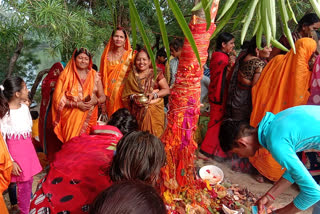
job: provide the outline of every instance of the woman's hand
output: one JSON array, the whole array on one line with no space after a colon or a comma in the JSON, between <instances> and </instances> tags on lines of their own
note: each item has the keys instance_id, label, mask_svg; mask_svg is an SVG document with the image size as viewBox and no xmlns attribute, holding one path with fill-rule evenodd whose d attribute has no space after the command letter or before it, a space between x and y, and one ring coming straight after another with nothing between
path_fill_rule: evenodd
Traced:
<instances>
[{"instance_id":1,"label":"woman's hand","mask_svg":"<svg viewBox=\"0 0 320 214\"><path fill-rule=\"evenodd\" d=\"M259 199L256 204L257 204L258 208L258 213L263 213L264 209L265 211L265 207L268 208L273 202L272 198L271 200L267 195L265 195Z\"/></svg>"},{"instance_id":2,"label":"woman's hand","mask_svg":"<svg viewBox=\"0 0 320 214\"><path fill-rule=\"evenodd\" d=\"M92 106L92 105L88 103L91 101L87 102L79 101L81 102L77 102L77 107L82 111L88 111Z\"/></svg>"},{"instance_id":3,"label":"woman's hand","mask_svg":"<svg viewBox=\"0 0 320 214\"><path fill-rule=\"evenodd\" d=\"M85 104L89 104L90 106L94 106L98 104L98 99L95 95L91 97L90 101L84 102Z\"/></svg>"},{"instance_id":4,"label":"woman's hand","mask_svg":"<svg viewBox=\"0 0 320 214\"><path fill-rule=\"evenodd\" d=\"M22 171L19 165L17 164L19 163L13 162L13 165L12 174L16 176L20 176L20 174Z\"/></svg>"},{"instance_id":5,"label":"woman's hand","mask_svg":"<svg viewBox=\"0 0 320 214\"><path fill-rule=\"evenodd\" d=\"M106 104L104 103L102 104L101 105L101 113L103 114L107 114Z\"/></svg>"}]
</instances>

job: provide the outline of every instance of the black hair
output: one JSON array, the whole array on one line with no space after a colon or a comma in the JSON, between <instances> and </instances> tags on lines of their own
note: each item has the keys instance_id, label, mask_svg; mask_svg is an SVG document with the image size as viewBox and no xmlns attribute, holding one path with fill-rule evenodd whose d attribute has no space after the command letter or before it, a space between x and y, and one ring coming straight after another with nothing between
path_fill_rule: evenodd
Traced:
<instances>
[{"instance_id":1,"label":"black hair","mask_svg":"<svg viewBox=\"0 0 320 214\"><path fill-rule=\"evenodd\" d=\"M98 71L98 68L96 64L93 64L92 66L92 70L93 69L96 71Z\"/></svg>"},{"instance_id":2,"label":"black hair","mask_svg":"<svg viewBox=\"0 0 320 214\"><path fill-rule=\"evenodd\" d=\"M90 52L85 48L81 47L82 48L76 49L74 56L74 59L76 59L76 57L82 53L86 54L89 58L90 60L92 57L92 56Z\"/></svg>"},{"instance_id":3,"label":"black hair","mask_svg":"<svg viewBox=\"0 0 320 214\"><path fill-rule=\"evenodd\" d=\"M39 116L39 113L36 111L30 111L30 112L32 119L32 120L36 120Z\"/></svg>"},{"instance_id":4,"label":"black hair","mask_svg":"<svg viewBox=\"0 0 320 214\"><path fill-rule=\"evenodd\" d=\"M21 91L23 87L23 83L25 84L24 80L20 77L14 76L13 77L9 77L5 79L2 85L3 87L3 91L1 88L0 97L0 118L3 118L8 111L9 111L9 107L8 103L14 96L16 92L20 92Z\"/></svg>"},{"instance_id":5,"label":"black hair","mask_svg":"<svg viewBox=\"0 0 320 214\"><path fill-rule=\"evenodd\" d=\"M298 25L298 32L300 32L302 30L303 26L309 26L314 24L315 23L320 22L320 20L318 16L316 15L318 14L313 13L309 13L305 15L299 20Z\"/></svg>"},{"instance_id":6,"label":"black hair","mask_svg":"<svg viewBox=\"0 0 320 214\"><path fill-rule=\"evenodd\" d=\"M176 38L170 42L169 46L173 48L175 51L179 51L179 48L180 50L183 46L183 41L182 39L178 39Z\"/></svg>"},{"instance_id":7,"label":"black hair","mask_svg":"<svg viewBox=\"0 0 320 214\"><path fill-rule=\"evenodd\" d=\"M116 152L109 170L110 177L113 182L124 180L139 180L144 181L148 183L153 183L157 178L160 172L161 167L165 165L166 159L166 155L163 144L160 139L153 135L148 132L140 131L133 131L122 138L118 143L116 148Z\"/></svg>"},{"instance_id":8,"label":"black hair","mask_svg":"<svg viewBox=\"0 0 320 214\"><path fill-rule=\"evenodd\" d=\"M108 120L108 125L111 125L116 127L120 130L123 135L125 135L130 132L138 130L138 124L136 118L130 113L128 109L124 108L120 108L122 109L119 109L111 115L109 122Z\"/></svg>"},{"instance_id":9,"label":"black hair","mask_svg":"<svg viewBox=\"0 0 320 214\"><path fill-rule=\"evenodd\" d=\"M163 46L162 48L160 48L157 52L156 57L159 57L157 56L162 57L167 57L166 51L165 50Z\"/></svg>"},{"instance_id":10,"label":"black hair","mask_svg":"<svg viewBox=\"0 0 320 214\"><path fill-rule=\"evenodd\" d=\"M254 36L249 42L245 42L242 47L242 48L247 50L247 54L241 59L243 59L249 54L254 55L252 56L257 56L256 51L257 46L256 41L256 36ZM267 44L267 42L264 36L262 36L261 41L261 47L264 48Z\"/></svg>"},{"instance_id":11,"label":"black hair","mask_svg":"<svg viewBox=\"0 0 320 214\"><path fill-rule=\"evenodd\" d=\"M118 32L118 30L123 32L126 40L127 38L127 34L124 28L122 27L117 27L116 29L112 31L112 38L117 30Z\"/></svg>"},{"instance_id":12,"label":"black hair","mask_svg":"<svg viewBox=\"0 0 320 214\"><path fill-rule=\"evenodd\" d=\"M249 125L249 123L245 121L241 121L229 119L226 119L221 123L219 135L220 146L224 152L228 152L234 148L238 146L235 142L235 140L239 139L239 138L251 135L255 129Z\"/></svg>"},{"instance_id":13,"label":"black hair","mask_svg":"<svg viewBox=\"0 0 320 214\"><path fill-rule=\"evenodd\" d=\"M93 203L90 209L90 214L105 214L109 213L116 214L146 214L144 213L153 214L165 214L167 213L165 205L162 199L157 191L151 186L140 181L125 181L116 183L111 186L99 194Z\"/></svg>"},{"instance_id":14,"label":"black hair","mask_svg":"<svg viewBox=\"0 0 320 214\"><path fill-rule=\"evenodd\" d=\"M223 32L219 34L216 40L216 50L221 50L222 48L222 43L227 43L235 37L231 34L227 32Z\"/></svg>"}]
</instances>

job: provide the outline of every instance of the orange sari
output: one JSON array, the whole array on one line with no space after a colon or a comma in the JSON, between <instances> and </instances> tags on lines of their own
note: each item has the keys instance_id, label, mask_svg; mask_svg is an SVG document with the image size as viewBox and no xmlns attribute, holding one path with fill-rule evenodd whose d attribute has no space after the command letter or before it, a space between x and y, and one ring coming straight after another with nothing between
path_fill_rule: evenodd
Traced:
<instances>
[{"instance_id":1,"label":"orange sari","mask_svg":"<svg viewBox=\"0 0 320 214\"><path fill-rule=\"evenodd\" d=\"M270 61L264 69L256 85L252 89L252 94L253 112L252 110L250 125L257 128L259 121L264 117L266 112L271 112L275 114L285 109L295 106L306 104L310 95L309 88L310 84L309 84L312 72L309 69L309 60L316 49L316 43L313 39L307 38L302 38L295 43L296 49L296 54L293 53L292 49L285 55L278 55ZM261 149L256 152L255 156L250 158L250 161L255 168L263 175L272 181L276 181L281 177L285 170L274 160L269 152L265 149Z\"/></svg>"},{"instance_id":2,"label":"orange sari","mask_svg":"<svg viewBox=\"0 0 320 214\"><path fill-rule=\"evenodd\" d=\"M112 49L113 44L112 37L109 40L108 44L107 44L101 57L100 70L102 82L104 88L104 92L107 98L106 101L106 108L107 114L109 118L113 113L119 109L124 107L121 99L124 86L124 80L127 75L130 66L133 58L132 50L129 39L127 34L125 46L125 51L120 61L109 61L107 55Z\"/></svg>"},{"instance_id":3,"label":"orange sari","mask_svg":"<svg viewBox=\"0 0 320 214\"><path fill-rule=\"evenodd\" d=\"M92 67L92 60L90 60L89 68L90 70L84 83L81 82L76 66L73 53L72 59L68 63L64 70L60 75L58 80L56 84L55 90L53 95L52 112L54 131L60 141L64 143L73 137L78 136L85 133L89 134L91 126L96 125L98 114L98 105L94 106L90 109L84 112L77 108L70 108L65 106L67 100L77 102L82 100L89 95L91 96L96 96L97 90L97 84L100 79L99 75L96 72Z\"/></svg>"},{"instance_id":4,"label":"orange sari","mask_svg":"<svg viewBox=\"0 0 320 214\"><path fill-rule=\"evenodd\" d=\"M10 184L11 179L12 163L7 147L5 143L1 134L0 135L0 213L3 214L8 214L8 211L5 202L4 202L2 193L7 189L9 184Z\"/></svg>"}]
</instances>

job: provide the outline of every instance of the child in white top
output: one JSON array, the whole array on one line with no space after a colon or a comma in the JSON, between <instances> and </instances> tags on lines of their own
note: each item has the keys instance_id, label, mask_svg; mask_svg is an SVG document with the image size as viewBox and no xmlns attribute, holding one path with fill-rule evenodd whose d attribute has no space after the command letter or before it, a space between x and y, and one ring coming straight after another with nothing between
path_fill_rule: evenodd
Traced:
<instances>
[{"instance_id":1,"label":"child in white top","mask_svg":"<svg viewBox=\"0 0 320 214\"><path fill-rule=\"evenodd\" d=\"M29 214L30 200L32 189L33 176L40 172L42 168L37 157L31 138L31 133L32 121L29 109L22 101L28 99L28 90L24 81L19 77L8 77L0 88L0 106L6 106L0 109L0 129L9 151L13 165L11 182L16 182L18 187L18 204L21 214Z\"/></svg>"}]
</instances>

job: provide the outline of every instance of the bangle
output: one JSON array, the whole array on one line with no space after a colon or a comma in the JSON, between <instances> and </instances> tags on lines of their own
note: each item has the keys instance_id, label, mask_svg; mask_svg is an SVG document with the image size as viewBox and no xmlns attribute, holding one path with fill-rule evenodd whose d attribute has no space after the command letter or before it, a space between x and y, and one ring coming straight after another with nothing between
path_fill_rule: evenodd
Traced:
<instances>
[{"instance_id":1,"label":"bangle","mask_svg":"<svg viewBox=\"0 0 320 214\"><path fill-rule=\"evenodd\" d=\"M78 108L78 102L74 102L76 103L76 108Z\"/></svg>"},{"instance_id":2,"label":"bangle","mask_svg":"<svg viewBox=\"0 0 320 214\"><path fill-rule=\"evenodd\" d=\"M72 106L73 102L71 100L70 103L70 108L73 108L73 104Z\"/></svg>"},{"instance_id":3,"label":"bangle","mask_svg":"<svg viewBox=\"0 0 320 214\"><path fill-rule=\"evenodd\" d=\"M273 200L275 200L275 197L268 192L265 194L268 196Z\"/></svg>"},{"instance_id":4,"label":"bangle","mask_svg":"<svg viewBox=\"0 0 320 214\"><path fill-rule=\"evenodd\" d=\"M158 94L154 92L153 95L154 99L160 98L159 97L159 95Z\"/></svg>"}]
</instances>

